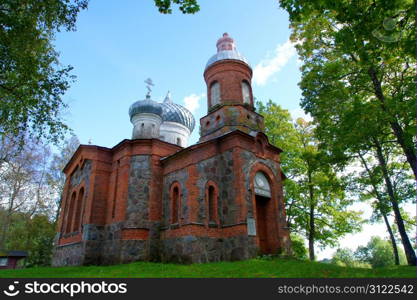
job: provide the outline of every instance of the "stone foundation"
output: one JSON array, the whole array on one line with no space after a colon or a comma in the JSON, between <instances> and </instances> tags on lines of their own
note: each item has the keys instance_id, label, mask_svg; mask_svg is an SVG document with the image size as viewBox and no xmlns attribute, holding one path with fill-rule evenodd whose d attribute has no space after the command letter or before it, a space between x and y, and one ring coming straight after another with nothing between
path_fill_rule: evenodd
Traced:
<instances>
[{"instance_id":1,"label":"stone foundation","mask_svg":"<svg viewBox=\"0 0 417 300\"><path fill-rule=\"evenodd\" d=\"M62 246L58 246L54 249L52 262L52 266L71 266L82 265L84 262L84 251L83 242L79 242L77 243L69 244Z\"/></svg>"},{"instance_id":2,"label":"stone foundation","mask_svg":"<svg viewBox=\"0 0 417 300\"><path fill-rule=\"evenodd\" d=\"M194 236L185 236L183 237L171 238L161 241L162 245L161 252L161 262L172 262L188 264L193 263L202 263L224 261L233 261L249 259L257 256L257 248L253 238L246 236L237 236L226 238L196 237Z\"/></svg>"}]
</instances>

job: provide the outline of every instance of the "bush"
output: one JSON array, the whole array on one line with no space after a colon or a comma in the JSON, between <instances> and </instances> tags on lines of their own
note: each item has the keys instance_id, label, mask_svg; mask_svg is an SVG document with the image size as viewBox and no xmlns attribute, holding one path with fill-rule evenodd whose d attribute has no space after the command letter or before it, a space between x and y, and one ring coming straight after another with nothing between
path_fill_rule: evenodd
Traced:
<instances>
[{"instance_id":1,"label":"bush","mask_svg":"<svg viewBox=\"0 0 417 300\"><path fill-rule=\"evenodd\" d=\"M290 236L291 238L293 254L295 258L304 260L308 259L308 251L305 245L304 240L302 237L296 234L291 234Z\"/></svg>"}]
</instances>

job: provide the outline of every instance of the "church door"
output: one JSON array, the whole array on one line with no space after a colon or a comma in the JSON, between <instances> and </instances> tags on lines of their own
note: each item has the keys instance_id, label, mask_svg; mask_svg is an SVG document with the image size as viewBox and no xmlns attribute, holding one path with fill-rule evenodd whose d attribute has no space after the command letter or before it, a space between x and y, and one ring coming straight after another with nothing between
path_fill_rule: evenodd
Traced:
<instances>
[{"instance_id":1,"label":"church door","mask_svg":"<svg viewBox=\"0 0 417 300\"><path fill-rule=\"evenodd\" d=\"M272 207L271 195L271 191L269 183L266 177L262 172L258 172L255 176L255 180L254 184L255 188L256 218L256 225L258 239L259 249L262 254L267 254L272 253L271 242L272 234L274 230L268 227L273 223L270 217L274 217L271 214Z\"/></svg>"}]
</instances>

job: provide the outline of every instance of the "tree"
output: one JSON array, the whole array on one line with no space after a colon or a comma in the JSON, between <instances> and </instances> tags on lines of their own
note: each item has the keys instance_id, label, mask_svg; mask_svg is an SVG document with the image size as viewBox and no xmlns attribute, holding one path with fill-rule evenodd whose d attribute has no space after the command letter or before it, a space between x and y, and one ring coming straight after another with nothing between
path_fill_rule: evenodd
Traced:
<instances>
[{"instance_id":1,"label":"tree","mask_svg":"<svg viewBox=\"0 0 417 300\"><path fill-rule=\"evenodd\" d=\"M414 52L415 42L413 22L413 1L328 1L312 2L301 0L282 0L280 5L289 12L293 30L292 39L297 42L297 50L303 61L301 87L303 92L302 107L313 115L317 126L317 135L324 145L331 150L333 158L349 161L344 156L354 153L372 151L378 163L389 200L394 213L409 264L416 265L416 256L405 230L399 206L399 200L394 191L388 170L385 150L387 143L395 142L396 146L400 149L416 179L417 175L417 165L415 147L415 92L414 73L411 67L415 62ZM386 29L390 17L391 40L382 38L378 31L383 23Z\"/></svg>"},{"instance_id":2,"label":"tree","mask_svg":"<svg viewBox=\"0 0 417 300\"><path fill-rule=\"evenodd\" d=\"M296 48L303 62L301 86L303 94L302 105L316 120L322 132L331 127L339 127L340 107L353 113L361 106L371 107L375 124L368 123L371 128L390 129L417 179L417 165L415 140L416 128L415 124L416 86L414 81L415 49L414 1L410 0L390 1L392 0L334 1L280 0L281 6L289 12L292 31L292 40L297 43Z\"/></svg>"},{"instance_id":3,"label":"tree","mask_svg":"<svg viewBox=\"0 0 417 300\"><path fill-rule=\"evenodd\" d=\"M168 14L172 13L171 4L175 4L179 5L179 9L182 13L187 14L193 14L199 11L200 8L196 0L154 0L155 4L158 8L160 13L167 14Z\"/></svg>"},{"instance_id":4,"label":"tree","mask_svg":"<svg viewBox=\"0 0 417 300\"><path fill-rule=\"evenodd\" d=\"M294 257L298 259L300 259L304 260L308 259L308 251L306 247L305 246L303 237L294 233L291 233L291 245Z\"/></svg>"},{"instance_id":5,"label":"tree","mask_svg":"<svg viewBox=\"0 0 417 300\"><path fill-rule=\"evenodd\" d=\"M69 129L61 117L62 113L68 106L61 98L69 88L76 76L71 75L72 66L61 66L59 62L59 54L54 48L53 43L56 33L63 29L70 31L75 31L77 14L88 6L88 0L2 0L0 4L0 135L10 134L20 136L23 132L37 138L42 138L57 143L65 136ZM160 12L166 14L172 12L171 5L175 3L184 14L191 14L199 11L199 6L196 0L154 0L156 6Z\"/></svg>"},{"instance_id":6,"label":"tree","mask_svg":"<svg viewBox=\"0 0 417 300\"><path fill-rule=\"evenodd\" d=\"M397 241L394 233L394 229L389 222L388 217L393 212L392 202L398 202L398 210L397 217L401 217L401 224L407 232L405 223L409 218L406 212L402 211L399 205L403 203L414 201L416 194L413 177L409 172L405 172L406 168L404 167L407 163L396 160L392 161L387 164L389 171L389 181L392 182L393 190L394 194L388 194L381 169L373 155L366 154L366 156L359 151L358 154L361 163L364 169L362 172L352 172L358 174L348 174L354 183L352 189L356 191L362 201L372 201L373 214L370 221L373 222L379 222L382 218L388 231L396 265L400 264L399 253L397 247ZM399 157L392 155L395 160Z\"/></svg>"},{"instance_id":7,"label":"tree","mask_svg":"<svg viewBox=\"0 0 417 300\"><path fill-rule=\"evenodd\" d=\"M283 149L282 162L282 167L287 177L284 183L287 217L287 223L293 231L304 235L308 239L309 247L309 256L310 260L315 260L315 246L337 245L338 239L344 235L359 230L360 226L359 213L346 209L351 204L351 200L345 197L343 180L336 174L323 153L318 148L318 142L314 133L314 126L300 118L293 124L288 112L269 100L266 106L258 104L258 112L264 116L266 127L265 131L269 138L271 143Z\"/></svg>"},{"instance_id":8,"label":"tree","mask_svg":"<svg viewBox=\"0 0 417 300\"><path fill-rule=\"evenodd\" d=\"M394 259L391 246L389 242L384 240L379 237L373 236L366 246L362 246L358 247L354 254L357 260L370 264L373 268L389 266L394 265Z\"/></svg>"},{"instance_id":9,"label":"tree","mask_svg":"<svg viewBox=\"0 0 417 300\"><path fill-rule=\"evenodd\" d=\"M0 249L4 248L9 237L11 237L9 229L13 222L13 217L18 213L26 213L29 217L38 214L50 215L55 211L54 205L46 178L48 171L50 152L49 148L45 145L41 143L35 143L26 137L10 138L3 137L0 149L11 151L11 155L3 151L3 155L8 159L3 160L0 169L0 206L3 210L2 218L0 220L1 227L0 236ZM25 140L23 146L19 145L21 139ZM15 153L16 147L19 147L19 151Z\"/></svg>"},{"instance_id":10,"label":"tree","mask_svg":"<svg viewBox=\"0 0 417 300\"><path fill-rule=\"evenodd\" d=\"M74 78L70 73L72 66L60 67L57 53L52 45L56 32L63 28L67 30L75 30L75 23L78 12L87 7L87 0L76 0L72 1L60 0L48 0L44 1L30 0L3 0L0 5L0 135L10 134L22 137L22 133L57 142L69 128L62 121L60 112L67 107L61 98Z\"/></svg>"},{"instance_id":11,"label":"tree","mask_svg":"<svg viewBox=\"0 0 417 300\"><path fill-rule=\"evenodd\" d=\"M14 238L9 238L6 243L5 249L16 250L16 249L28 251L28 256L25 262L26 266L46 266L50 265L50 259L51 261L53 240L55 236L55 225L48 216L42 213L37 213L33 215L25 213L17 213L13 215L13 219L9 229L10 235Z\"/></svg>"},{"instance_id":12,"label":"tree","mask_svg":"<svg viewBox=\"0 0 417 300\"><path fill-rule=\"evenodd\" d=\"M333 264L335 264L348 267L356 267L357 263L355 259L353 251L348 248L338 248L331 260Z\"/></svg>"},{"instance_id":13,"label":"tree","mask_svg":"<svg viewBox=\"0 0 417 300\"><path fill-rule=\"evenodd\" d=\"M56 213L54 219L56 223L58 218L61 205L62 195L65 183L65 175L62 171L80 145L79 139L74 135L64 141L64 142L58 149L58 153L54 153L51 160L49 167L49 171L47 175L47 182L55 199L56 204L57 208Z\"/></svg>"}]
</instances>

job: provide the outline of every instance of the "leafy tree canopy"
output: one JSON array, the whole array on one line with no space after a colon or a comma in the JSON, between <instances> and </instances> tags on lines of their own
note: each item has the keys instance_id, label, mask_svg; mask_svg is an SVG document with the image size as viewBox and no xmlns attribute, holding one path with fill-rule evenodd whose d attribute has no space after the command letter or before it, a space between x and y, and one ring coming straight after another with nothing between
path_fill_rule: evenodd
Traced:
<instances>
[{"instance_id":1,"label":"leafy tree canopy","mask_svg":"<svg viewBox=\"0 0 417 300\"><path fill-rule=\"evenodd\" d=\"M314 259L314 244L321 247L330 246L338 245L338 239L348 233L358 231L361 226L360 213L347 209L353 201L344 194L345 185L344 180L334 171L324 152L320 151L313 124L300 118L294 123L288 111L269 100L265 105L260 102L257 103L257 111L264 116L265 130L270 142L284 150L281 156L282 167L287 177L284 183L287 217L287 222L292 231L304 235L309 241L309 247L310 259Z\"/></svg>"},{"instance_id":2,"label":"leafy tree canopy","mask_svg":"<svg viewBox=\"0 0 417 300\"><path fill-rule=\"evenodd\" d=\"M301 87L303 96L302 105L305 110L311 113L317 123L319 138L335 146L333 150L347 146L362 147L370 137L391 132L417 178L417 164L414 137L416 133L415 118L416 93L415 76L415 24L414 0L350 1L332 1L280 0L281 7L288 11L292 30L292 39L297 45L297 51L303 61Z\"/></svg>"},{"instance_id":3,"label":"leafy tree canopy","mask_svg":"<svg viewBox=\"0 0 417 300\"><path fill-rule=\"evenodd\" d=\"M196 0L154 0L155 4L158 8L160 13L167 14L171 14L172 12L171 5L174 4L179 5L179 9L182 13L187 14L193 14L199 11L201 9L200 8Z\"/></svg>"},{"instance_id":4,"label":"leafy tree canopy","mask_svg":"<svg viewBox=\"0 0 417 300\"><path fill-rule=\"evenodd\" d=\"M87 7L88 0L46 0L42 1L32 0L3 0L0 4L0 135L10 134L17 135L27 131L32 135L57 142L69 128L62 121L61 112L67 106L61 98L74 78L70 73L72 66L60 66L58 59L58 54L54 49L52 42L57 31L62 29L74 31L77 13Z\"/></svg>"},{"instance_id":5,"label":"leafy tree canopy","mask_svg":"<svg viewBox=\"0 0 417 300\"><path fill-rule=\"evenodd\" d=\"M389 242L378 237L377 236L373 236L366 246L362 246L358 247L354 254L355 258L360 261L370 264L373 268L380 267L390 266L394 265L394 257L392 252L392 248ZM405 256L403 250L400 253L400 261L403 265L405 262Z\"/></svg>"}]
</instances>

